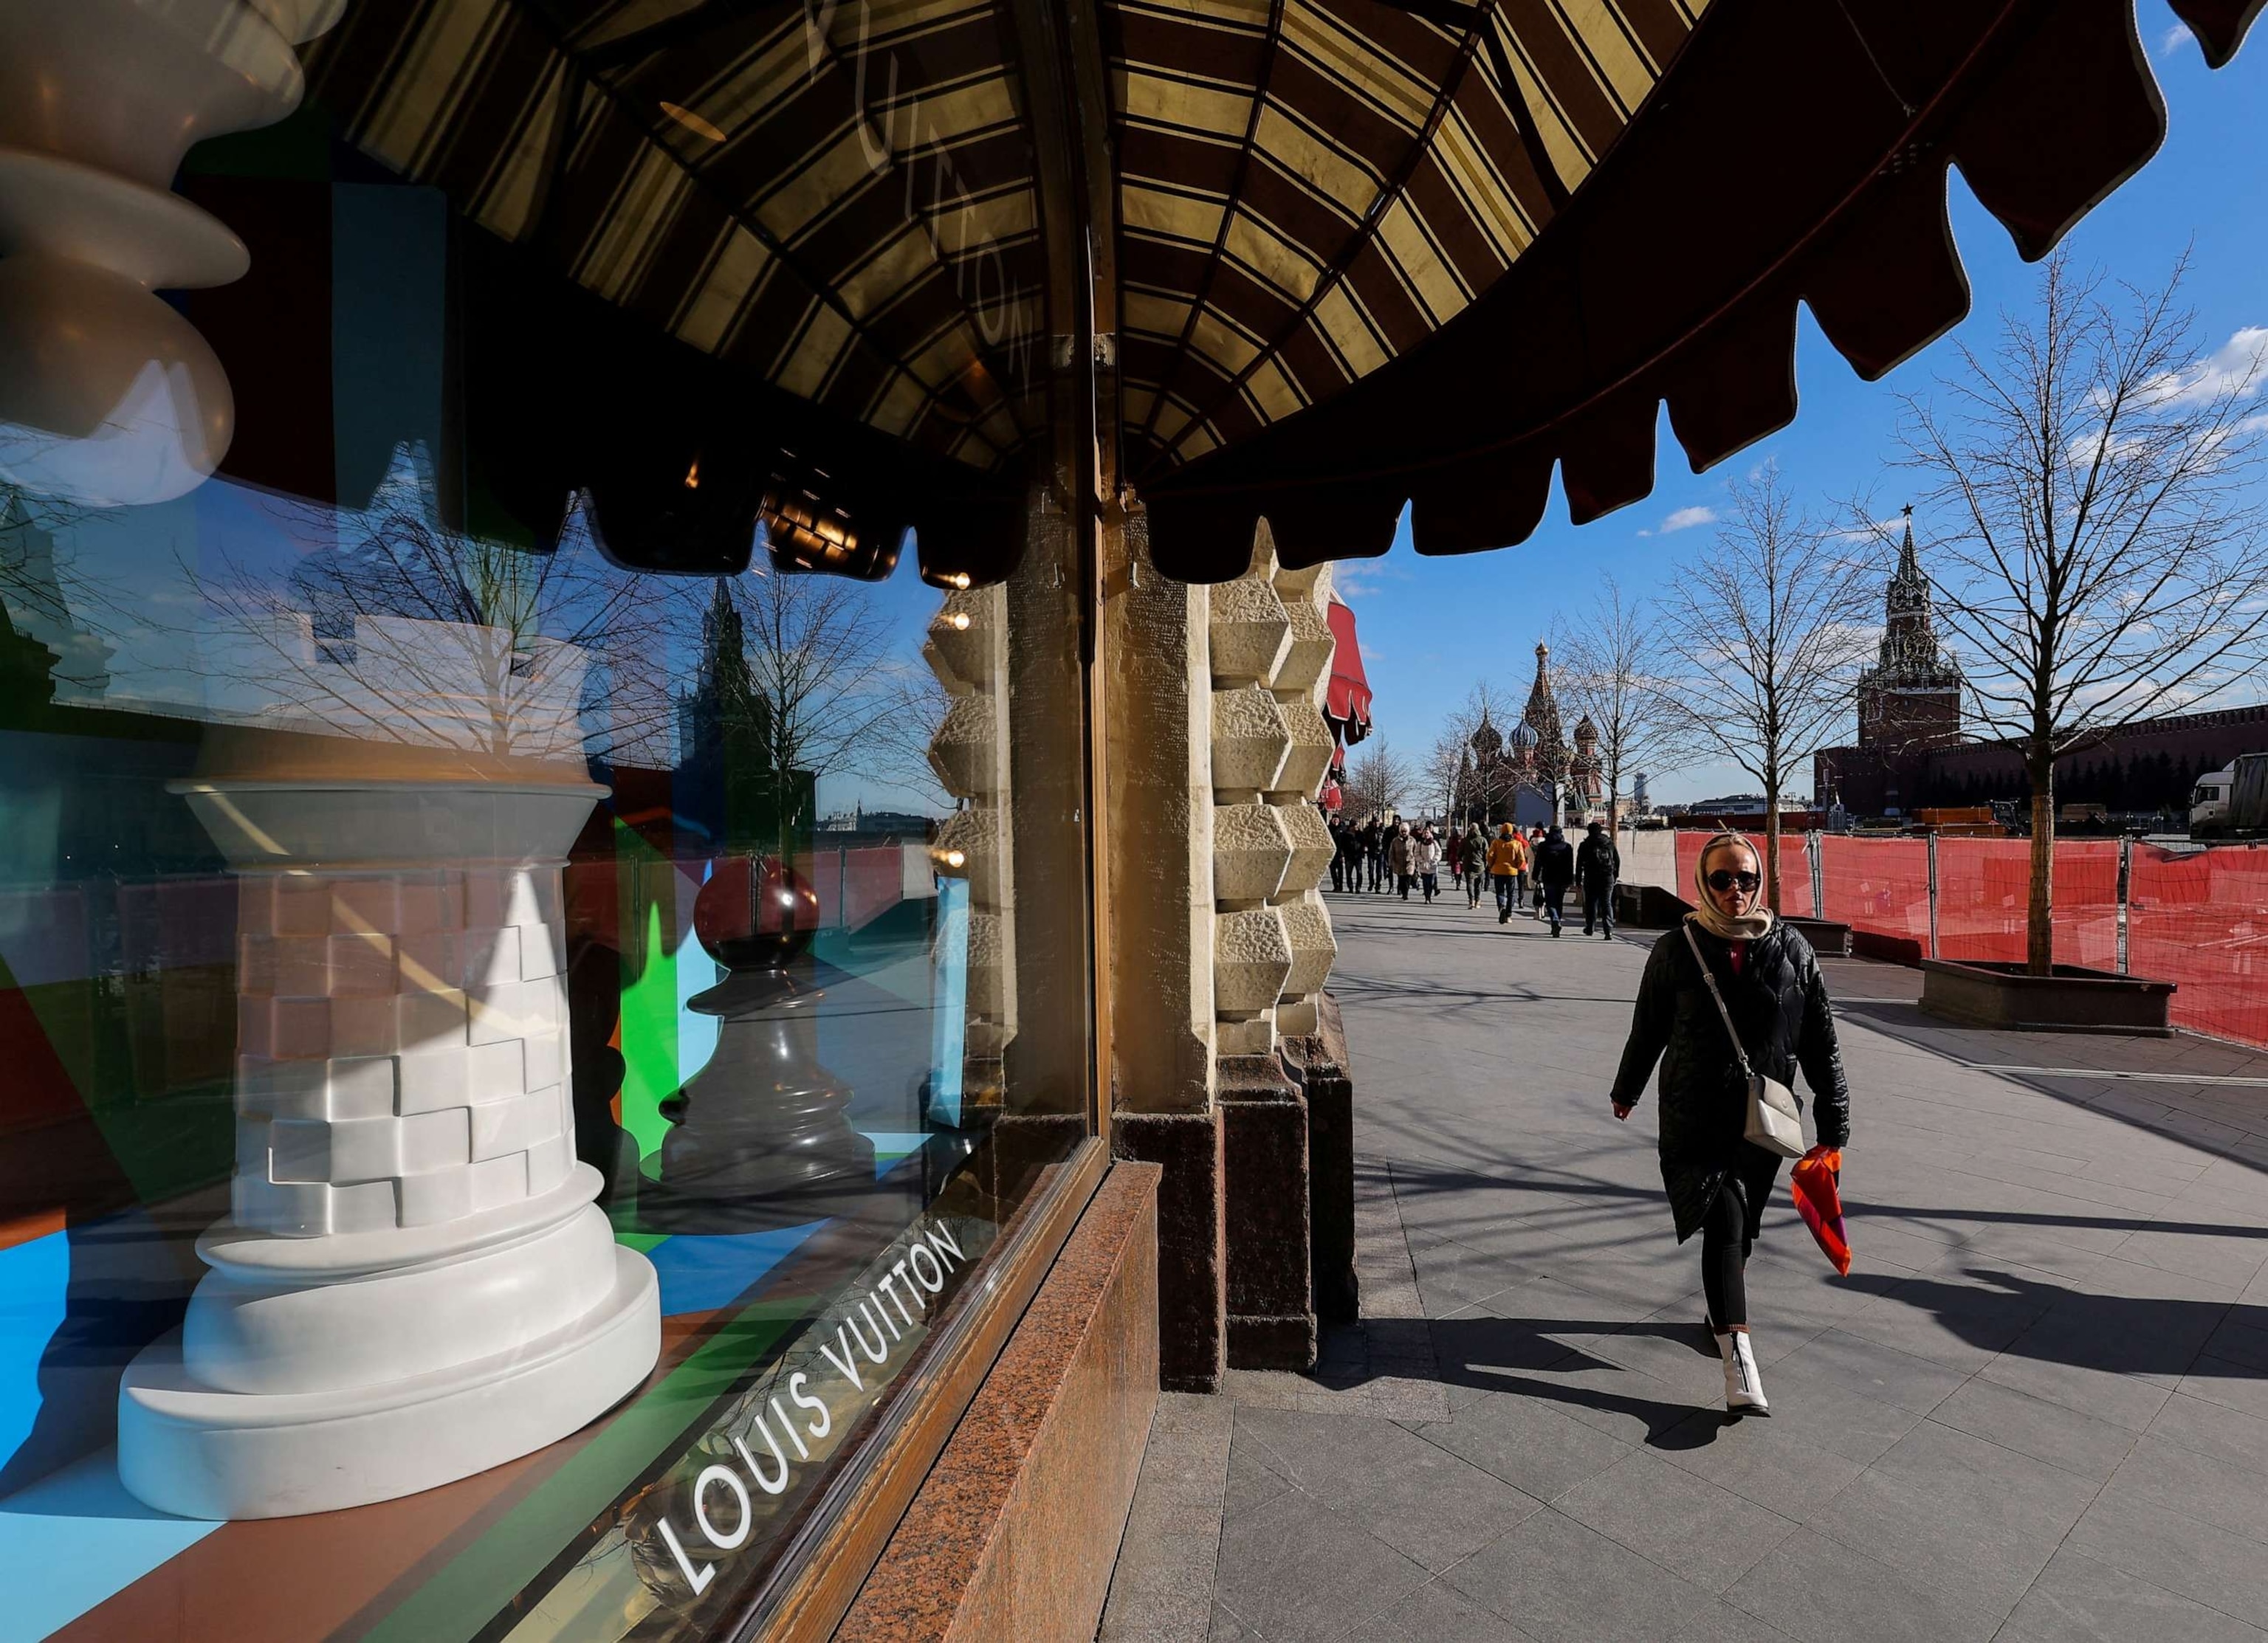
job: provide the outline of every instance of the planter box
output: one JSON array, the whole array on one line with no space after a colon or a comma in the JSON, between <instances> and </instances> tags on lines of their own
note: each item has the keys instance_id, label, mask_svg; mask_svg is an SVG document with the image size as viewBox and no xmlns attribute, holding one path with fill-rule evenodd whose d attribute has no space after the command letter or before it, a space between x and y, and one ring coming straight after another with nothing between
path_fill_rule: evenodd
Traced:
<instances>
[{"instance_id":1,"label":"planter box","mask_svg":"<svg viewBox=\"0 0 2268 1643\"><path fill-rule=\"evenodd\" d=\"M1788 917L1784 921L1792 929L1803 935L1816 954L1824 957L1850 957L1852 950L1852 929L1848 924L1809 917Z\"/></svg>"},{"instance_id":2,"label":"planter box","mask_svg":"<svg viewBox=\"0 0 2268 1643\"><path fill-rule=\"evenodd\" d=\"M1860 929L1852 932L1851 948L1855 956L1898 965L1906 967L1918 967L1924 960L1923 944L1918 940Z\"/></svg>"},{"instance_id":3,"label":"planter box","mask_svg":"<svg viewBox=\"0 0 2268 1643\"><path fill-rule=\"evenodd\" d=\"M1924 987L1921 1007L1926 1013L1962 1024L2001 1029L2170 1037L2169 1008L2176 984L2059 964L2050 977L2029 976L2020 964L1923 960Z\"/></svg>"},{"instance_id":4,"label":"planter box","mask_svg":"<svg viewBox=\"0 0 2268 1643\"><path fill-rule=\"evenodd\" d=\"M1622 926L1629 928L1672 929L1681 923L1690 906L1671 892L1657 886L1620 883L1615 888L1616 921Z\"/></svg>"}]
</instances>

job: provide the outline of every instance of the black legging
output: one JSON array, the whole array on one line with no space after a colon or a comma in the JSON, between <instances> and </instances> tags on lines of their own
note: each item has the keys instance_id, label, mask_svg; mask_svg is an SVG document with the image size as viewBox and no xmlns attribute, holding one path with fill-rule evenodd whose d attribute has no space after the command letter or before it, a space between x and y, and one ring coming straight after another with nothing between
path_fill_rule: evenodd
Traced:
<instances>
[{"instance_id":1,"label":"black legging","mask_svg":"<svg viewBox=\"0 0 2268 1643\"><path fill-rule=\"evenodd\" d=\"M1701 1224L1703 1280L1709 1317L1718 1329L1749 1324L1744 1267L1760 1228L1763 1208L1773 1191L1781 1161L1774 1155L1745 1141L1736 1148L1734 1167L1728 1170Z\"/></svg>"},{"instance_id":2,"label":"black legging","mask_svg":"<svg viewBox=\"0 0 2268 1643\"><path fill-rule=\"evenodd\" d=\"M1702 1221L1702 1261L1704 1287L1709 1317L1718 1331L1749 1323L1743 1266L1748 1245L1745 1207L1738 1179L1727 1176Z\"/></svg>"}]
</instances>

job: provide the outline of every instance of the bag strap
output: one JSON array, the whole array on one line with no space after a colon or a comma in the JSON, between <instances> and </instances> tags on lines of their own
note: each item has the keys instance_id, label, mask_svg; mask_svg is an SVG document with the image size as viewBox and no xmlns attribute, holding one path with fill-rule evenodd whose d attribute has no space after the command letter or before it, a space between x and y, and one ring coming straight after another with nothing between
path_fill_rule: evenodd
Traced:
<instances>
[{"instance_id":1,"label":"bag strap","mask_svg":"<svg viewBox=\"0 0 2268 1643\"><path fill-rule=\"evenodd\" d=\"M1682 926L1687 942L1699 966L1702 976L1734 1048L1744 1078L1753 1078L1753 1073L1731 1016L1696 938L1691 925L1687 923Z\"/></svg>"}]
</instances>

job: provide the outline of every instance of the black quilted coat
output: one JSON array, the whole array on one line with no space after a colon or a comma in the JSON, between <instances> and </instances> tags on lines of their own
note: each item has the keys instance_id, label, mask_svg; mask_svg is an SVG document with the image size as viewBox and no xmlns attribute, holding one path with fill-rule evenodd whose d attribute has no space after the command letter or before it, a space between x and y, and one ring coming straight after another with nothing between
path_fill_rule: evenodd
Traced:
<instances>
[{"instance_id":1,"label":"black quilted coat","mask_svg":"<svg viewBox=\"0 0 2268 1643\"><path fill-rule=\"evenodd\" d=\"M1776 1169L1764 1169L1770 1157L1743 1142L1747 1089L1725 1030L1681 928L1658 939L1646 967L1612 1100L1635 1106L1656 1061L1660 1060L1660 1154L1664 1180L1680 1242L1697 1231L1730 1170L1745 1181L1751 1238ZM1755 1068L1793 1088L1799 1067L1815 1098L1817 1140L1837 1148L1849 1141L1849 1099L1831 1010L1816 957L1803 936L1777 921L1769 934L1749 943L1741 974L1734 975L1725 942L1691 925Z\"/></svg>"}]
</instances>

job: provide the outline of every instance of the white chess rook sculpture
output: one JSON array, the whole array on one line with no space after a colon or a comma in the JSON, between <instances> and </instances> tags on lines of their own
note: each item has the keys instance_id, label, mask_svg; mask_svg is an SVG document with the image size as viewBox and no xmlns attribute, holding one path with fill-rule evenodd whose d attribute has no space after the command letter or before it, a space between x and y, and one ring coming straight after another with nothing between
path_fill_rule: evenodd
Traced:
<instances>
[{"instance_id":1,"label":"white chess rook sculpture","mask_svg":"<svg viewBox=\"0 0 2268 1643\"><path fill-rule=\"evenodd\" d=\"M391 1499L473 1474L567 1435L637 1387L659 1353L659 1286L644 1257L617 1246L594 1199L601 1177L574 1155L559 868L600 788L586 783L324 780L188 781L179 786L240 879L238 1147L230 1216L198 1242L208 1267L180 1330L137 1357L120 1387L118 1465L125 1486L151 1507L194 1518L232 1519L300 1515Z\"/></svg>"}]
</instances>

